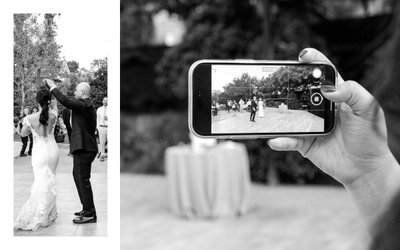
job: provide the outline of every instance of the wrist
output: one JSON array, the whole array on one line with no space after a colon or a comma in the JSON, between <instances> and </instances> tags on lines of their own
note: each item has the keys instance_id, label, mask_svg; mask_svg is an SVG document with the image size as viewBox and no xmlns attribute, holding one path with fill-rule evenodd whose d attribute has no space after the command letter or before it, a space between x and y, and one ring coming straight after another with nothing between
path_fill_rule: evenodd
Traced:
<instances>
[{"instance_id":1,"label":"wrist","mask_svg":"<svg viewBox=\"0 0 400 250\"><path fill-rule=\"evenodd\" d=\"M388 154L370 164L379 164L376 168L362 175L349 183L343 184L356 204L367 224L369 228L372 228L377 217L383 212L384 212L392 197L398 192L400 185L400 167L393 155L389 152Z\"/></svg>"},{"instance_id":2,"label":"wrist","mask_svg":"<svg viewBox=\"0 0 400 250\"><path fill-rule=\"evenodd\" d=\"M382 182L387 179L400 178L400 166L389 149L388 148L382 152L379 157L369 158L368 157L362 160L359 160L357 166L352 167L358 170L355 171L359 173L354 178L350 178L346 181L343 181L342 184L348 189L357 189L369 183ZM399 184L400 187L400 181Z\"/></svg>"}]
</instances>

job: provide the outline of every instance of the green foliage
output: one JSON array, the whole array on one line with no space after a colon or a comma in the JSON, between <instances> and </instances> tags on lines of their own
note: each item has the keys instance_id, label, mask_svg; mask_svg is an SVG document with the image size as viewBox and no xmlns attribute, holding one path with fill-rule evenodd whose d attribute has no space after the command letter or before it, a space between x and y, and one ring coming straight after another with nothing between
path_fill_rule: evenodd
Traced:
<instances>
[{"instance_id":1,"label":"green foliage","mask_svg":"<svg viewBox=\"0 0 400 250\"><path fill-rule=\"evenodd\" d=\"M65 79L59 87L61 91L68 96L73 97L76 85L80 82L84 81L90 83L92 87L92 97L96 106L101 106L103 97L107 95L107 58L94 60L90 70L79 68L79 63L75 61L70 61L63 65L59 55L60 46L55 41L57 26L53 18L58 14L44 14L43 23L38 22L40 15L30 14L15 14L14 19L14 113L17 113L26 106L31 107L36 106L35 95L37 88L41 86L41 82L43 78L55 78L59 76ZM64 70L67 64L68 69Z\"/></svg>"},{"instance_id":2,"label":"green foliage","mask_svg":"<svg viewBox=\"0 0 400 250\"><path fill-rule=\"evenodd\" d=\"M146 1L142 0L133 2L143 10L148 9L147 15L152 15L160 9L165 9L172 13L179 15L185 22L187 31L181 44L171 48L166 52L156 68L157 74L156 84L160 89L151 93L161 93L161 96L156 96L153 100L164 100L165 104L156 107L164 106L167 110L171 102L181 102L181 110L185 109L187 101L187 74L189 66L195 61L201 59L225 59L242 58L265 59L297 59L298 52L307 47L316 47L335 62L336 58L332 57L327 49L327 42L314 32L316 25L346 16L354 17L360 6L368 1L348 1L344 6L340 1L294 0L189 0L184 1L176 0L165 1L155 0ZM319 171L308 160L293 152L276 152L269 150L264 140L253 140L245 142L249 152L252 178L263 182L267 181L271 169L277 169L279 174L286 174L299 182L313 178ZM132 157L125 158L124 169L131 167L130 158L134 163L133 168L145 173L146 166L153 170L159 168L163 160L161 151L173 141L167 139L172 131L176 131L172 128L162 134L158 133L156 139L157 143L163 145L162 149L157 149L158 153L153 154L152 148L157 144L150 140L140 140L140 153L135 149ZM289 89L298 87L303 84L308 84L308 79L298 72L292 71L292 79L286 79L284 74L278 74L252 83L251 77L244 76L231 84L254 86L253 90L262 94L267 93L270 88L283 90L288 85ZM217 98L229 99L233 96L246 96L246 92L228 88L225 98L223 93L213 93L213 101ZM165 115L161 113L147 118L151 133L157 133L155 127L163 122L156 122ZM330 37L331 30L326 29L327 37L332 40L346 40L337 32L338 36ZM130 149L132 141L138 139L130 134L130 139L122 144L121 149L126 145ZM358 43L352 43L350 47L343 48L344 54L349 54ZM297 94L292 91L284 94L295 100ZM125 129L120 131L122 135L131 129L137 131L126 124ZM144 29L153 29L147 20L143 25ZM151 106L147 103L136 103L136 107ZM330 48L339 47L344 43L330 44ZM134 161L138 154L140 159L148 159L141 161ZM298 103L292 103L293 107L300 107ZM131 127L138 125L130 120ZM182 118L182 123L186 125L186 118ZM322 24L322 28L331 27ZM142 28L136 31L144 33ZM351 56L347 61L354 61ZM145 40L137 39L143 44ZM186 134L181 137L187 139ZM138 149L139 145L132 147ZM381 66L387 71L387 67ZM131 84L130 80L125 84ZM122 155L128 155L127 151ZM128 3L133 1L122 1ZM140 134L136 131L134 135Z\"/></svg>"},{"instance_id":3,"label":"green foliage","mask_svg":"<svg viewBox=\"0 0 400 250\"><path fill-rule=\"evenodd\" d=\"M79 82L90 82L93 77L94 77L93 72L92 70L89 70L85 68L80 68L78 72L77 71L76 76L79 80Z\"/></svg>"},{"instance_id":4,"label":"green foliage","mask_svg":"<svg viewBox=\"0 0 400 250\"><path fill-rule=\"evenodd\" d=\"M179 100L183 103L187 103L187 73L190 66L194 61L207 58L216 59L248 58L261 59L295 59L300 50L308 46L315 46L325 51L324 40L311 31L311 23L316 20L318 11L312 5L313 1L230 1L226 0L212 1L193 1L169 1L161 6L172 13L176 13L185 19L187 31L181 44L167 51L156 68L158 74L156 82L167 100ZM307 16L303 13L312 13Z\"/></svg>"},{"instance_id":5,"label":"green foliage","mask_svg":"<svg viewBox=\"0 0 400 250\"><path fill-rule=\"evenodd\" d=\"M57 27L53 20L56 14L45 14L43 23L38 22L39 15L27 14L14 14L14 95L15 105L18 105L21 112L24 106L28 106L32 107L35 103L34 98L36 89L38 88L43 77L47 77L52 78L56 77L59 65L59 52L60 46L56 43L54 38L56 34Z\"/></svg>"},{"instance_id":6,"label":"green foliage","mask_svg":"<svg viewBox=\"0 0 400 250\"><path fill-rule=\"evenodd\" d=\"M229 100L240 100L240 98L245 99L250 99L253 94L254 94L256 86L259 85L259 81L256 77L252 77L247 73L243 73L240 77L236 78L234 78L232 82L227 85L223 87L225 91L221 93L218 98L218 102L222 103L226 103L228 99Z\"/></svg>"},{"instance_id":7,"label":"green foliage","mask_svg":"<svg viewBox=\"0 0 400 250\"><path fill-rule=\"evenodd\" d=\"M165 96L170 99L179 99L184 103L187 99L187 73L190 66L193 62L200 59L209 58L219 59L226 58L242 58L246 56L249 45L258 35L260 31L259 21L254 8L246 1L233 1L234 5L229 1L187 1L196 6L192 6L187 16L186 23L188 32L184 37L182 43L166 52L156 69L158 73L156 84L162 89Z\"/></svg>"},{"instance_id":8,"label":"green foliage","mask_svg":"<svg viewBox=\"0 0 400 250\"><path fill-rule=\"evenodd\" d=\"M92 88L91 96L94 102L95 107L99 107L102 106L102 101L105 96L107 96L107 81L108 77L107 64L107 58L103 58L105 59L97 59L93 61L91 65L91 69L94 71L93 74L93 79L90 80L91 90Z\"/></svg>"},{"instance_id":9,"label":"green foliage","mask_svg":"<svg viewBox=\"0 0 400 250\"><path fill-rule=\"evenodd\" d=\"M305 0L273 1L214 0L162 1L153 0L145 3L140 1L143 10L149 3L153 8L149 13L153 13L157 9L165 9L182 17L185 21L187 31L181 44L170 48L164 55L156 67L157 77L155 82L161 95L158 99L165 100L165 108L171 103L180 103L181 110L185 110L187 99L187 72L192 63L200 59L224 59L243 58L266 59L294 59L302 48L309 46L316 46L324 50L323 41L311 31L310 24L312 16L304 14L311 12L312 7ZM266 182L267 173L272 169L277 169L281 172L290 167L295 159L299 166L291 167L292 176L299 175L303 176L311 175L317 171L308 160L300 161L300 156L293 156L294 153L282 153L266 150L265 142L259 140L245 143L249 150L253 179ZM139 159L149 159L134 163L134 168L141 167L145 171L146 166L151 169L155 168L161 164L163 157L156 157L153 150L154 144L150 141L142 140L140 145L147 149L133 151ZM269 80L263 79L258 83L249 76L242 76L244 79L239 79L233 84L254 86L254 91L268 87ZM168 138L170 133L176 129L172 128L168 132L166 129L162 135L157 134L157 143L163 145L163 149L172 142ZM223 92L219 97L226 99L230 96L247 96L245 91L227 87L225 98ZM283 81L282 76L277 75L271 82L281 87ZM147 126L158 126L152 123L163 124L156 121L155 117ZM162 155L161 150L157 148L157 154ZM132 149L132 144L127 144L127 148ZM186 126L186 118L181 121ZM123 128L120 133L126 136ZM215 92L214 99L219 95ZM123 161L130 162L126 157ZM294 86L297 81L293 78ZM121 148L126 147L123 142ZM123 158L127 153L122 153ZM121 141L127 139L121 137ZM140 147L135 144L134 148Z\"/></svg>"},{"instance_id":10,"label":"green foliage","mask_svg":"<svg viewBox=\"0 0 400 250\"><path fill-rule=\"evenodd\" d=\"M77 61L71 60L73 61L68 61L67 64L69 69L71 73L77 73L79 69L79 63Z\"/></svg>"},{"instance_id":11,"label":"green foliage","mask_svg":"<svg viewBox=\"0 0 400 250\"><path fill-rule=\"evenodd\" d=\"M187 113L169 112L153 115L139 115L131 116L121 113L121 136L120 140L121 146L121 171L126 171L140 173L160 174L164 173L164 168L163 164L164 158L164 151L168 146L175 145L181 142L187 143L189 140L188 136L187 117Z\"/></svg>"},{"instance_id":12,"label":"green foliage","mask_svg":"<svg viewBox=\"0 0 400 250\"><path fill-rule=\"evenodd\" d=\"M267 77L263 77L259 79L256 77L251 77L248 73L244 73L239 77L234 78L230 83L223 87L224 91L221 93L215 92L213 95L212 100L221 103L225 103L229 100L251 99L253 95L264 98L277 98L288 99L289 107L295 109L301 109L300 98L302 94L307 88L308 85L312 85L316 84L312 80L312 72L315 67L303 66L286 66L280 68ZM324 72L323 72L321 80L324 80ZM323 67L320 67L321 71L325 71Z\"/></svg>"},{"instance_id":13,"label":"green foliage","mask_svg":"<svg viewBox=\"0 0 400 250\"><path fill-rule=\"evenodd\" d=\"M289 182L302 183L309 181L312 181L319 171L313 164L303 157L297 152L278 152L271 150L267 144L267 140L252 140L238 141L245 144L248 151L250 163L250 172L252 181L267 183L271 179L269 168L273 167L277 169L278 175L285 175L289 177Z\"/></svg>"},{"instance_id":14,"label":"green foliage","mask_svg":"<svg viewBox=\"0 0 400 250\"><path fill-rule=\"evenodd\" d=\"M157 114L129 115L125 113L121 113L121 172L128 172L152 174L164 174L164 153L167 147L181 143L188 143L187 113L183 112L166 112ZM251 179L257 182L266 183L268 178L268 169L271 165L275 165L279 169L277 174L289 176L289 182L303 183L312 180L319 171L310 162L305 159L297 152L275 152L270 149L265 140L247 140L238 142L245 144L249 154Z\"/></svg>"},{"instance_id":15,"label":"green foliage","mask_svg":"<svg viewBox=\"0 0 400 250\"><path fill-rule=\"evenodd\" d=\"M153 5L147 1L137 0L136 1L122 0L121 3L120 19L121 31L121 48L139 46L150 43L153 34L153 30L152 13Z\"/></svg>"}]
</instances>

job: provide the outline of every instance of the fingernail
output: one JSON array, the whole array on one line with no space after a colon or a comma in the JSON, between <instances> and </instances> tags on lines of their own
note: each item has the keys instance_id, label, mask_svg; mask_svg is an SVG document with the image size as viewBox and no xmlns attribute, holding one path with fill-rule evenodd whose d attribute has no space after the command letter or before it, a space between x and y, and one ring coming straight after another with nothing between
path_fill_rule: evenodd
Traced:
<instances>
[{"instance_id":1,"label":"fingernail","mask_svg":"<svg viewBox=\"0 0 400 250\"><path fill-rule=\"evenodd\" d=\"M308 52L307 49L304 49L300 52L298 57L301 58L302 57Z\"/></svg>"},{"instance_id":2,"label":"fingernail","mask_svg":"<svg viewBox=\"0 0 400 250\"><path fill-rule=\"evenodd\" d=\"M322 85L321 88L322 91L329 93L334 92L336 91L336 87L333 85Z\"/></svg>"}]
</instances>

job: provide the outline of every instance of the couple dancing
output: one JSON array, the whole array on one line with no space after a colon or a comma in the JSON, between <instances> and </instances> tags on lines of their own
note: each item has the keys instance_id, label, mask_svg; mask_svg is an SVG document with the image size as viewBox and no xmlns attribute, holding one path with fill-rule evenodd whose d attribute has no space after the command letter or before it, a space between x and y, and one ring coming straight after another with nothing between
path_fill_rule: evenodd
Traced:
<instances>
[{"instance_id":1,"label":"couple dancing","mask_svg":"<svg viewBox=\"0 0 400 250\"><path fill-rule=\"evenodd\" d=\"M257 104L257 100L256 96L253 96L253 100L251 101L250 108L250 120L251 122L255 122L255 116L258 109L259 113L259 117L262 118L264 117L264 109L265 105L261 97L260 96L259 100Z\"/></svg>"},{"instance_id":2,"label":"couple dancing","mask_svg":"<svg viewBox=\"0 0 400 250\"><path fill-rule=\"evenodd\" d=\"M96 123L96 111L90 98L90 87L88 83L84 82L79 83L76 87L75 93L75 99L64 96L57 87L53 80L45 79L44 84L37 93L36 100L38 102L39 112L29 115L24 118L23 125L21 132L24 136L33 133L34 143L32 154L32 163L34 178L34 182L32 186L30 199L23 206L18 215L14 225L14 229L30 230L35 231L42 227L46 227L53 223L57 216L56 199L56 189L55 176L59 158L59 150L54 137L54 130L58 116L57 103L56 99L63 105L72 111L72 121L71 152L73 155L73 177L82 206L82 211L75 213L75 218L72 222L78 224L91 223L95 223L97 219L92 190L90 182L91 165L98 151L95 135Z\"/></svg>"}]
</instances>

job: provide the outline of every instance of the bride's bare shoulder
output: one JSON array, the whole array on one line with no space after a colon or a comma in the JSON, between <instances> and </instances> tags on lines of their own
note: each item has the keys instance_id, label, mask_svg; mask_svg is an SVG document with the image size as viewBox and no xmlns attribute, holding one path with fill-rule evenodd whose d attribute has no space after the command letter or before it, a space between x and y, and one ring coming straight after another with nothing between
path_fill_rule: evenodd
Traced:
<instances>
[{"instance_id":1,"label":"bride's bare shoulder","mask_svg":"<svg viewBox=\"0 0 400 250\"><path fill-rule=\"evenodd\" d=\"M39 123L39 119L40 113L34 113L32 114L31 114L28 116L27 117L28 120L31 125L34 126L38 124Z\"/></svg>"},{"instance_id":2,"label":"bride's bare shoulder","mask_svg":"<svg viewBox=\"0 0 400 250\"><path fill-rule=\"evenodd\" d=\"M39 118L40 114L41 113L37 112L32 114L31 114L27 116L27 119L31 121L33 121Z\"/></svg>"},{"instance_id":3,"label":"bride's bare shoulder","mask_svg":"<svg viewBox=\"0 0 400 250\"><path fill-rule=\"evenodd\" d=\"M28 116L28 119L31 124L31 125L36 126L34 125L39 125L40 121L39 123L40 115L42 113L38 112L33 114L32 114ZM49 112L49 114L48 118L50 122L54 122L56 120L57 116L57 114L52 113L54 112Z\"/></svg>"}]
</instances>

